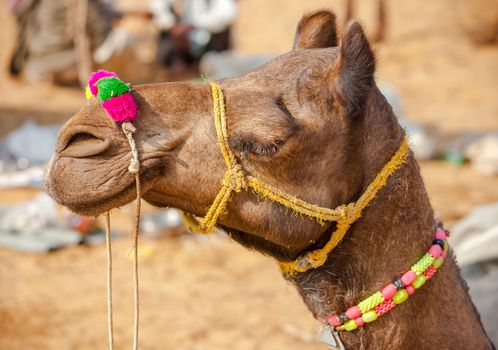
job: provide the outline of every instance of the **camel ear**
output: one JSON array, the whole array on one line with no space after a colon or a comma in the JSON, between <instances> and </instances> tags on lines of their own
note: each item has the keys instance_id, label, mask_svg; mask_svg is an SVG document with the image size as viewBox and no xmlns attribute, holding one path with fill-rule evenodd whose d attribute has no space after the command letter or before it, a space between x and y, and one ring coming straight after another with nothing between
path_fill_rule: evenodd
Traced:
<instances>
[{"instance_id":1,"label":"camel ear","mask_svg":"<svg viewBox=\"0 0 498 350\"><path fill-rule=\"evenodd\" d=\"M338 40L337 41L336 16L332 11L322 10L310 14L304 15L301 19L297 27L293 45L293 49L300 49L323 48L337 46Z\"/></svg>"},{"instance_id":2,"label":"camel ear","mask_svg":"<svg viewBox=\"0 0 498 350\"><path fill-rule=\"evenodd\" d=\"M339 90L337 96L341 104L345 109L348 116L356 116L362 113L366 102L368 92L374 84L375 62L375 55L371 48L361 25L358 22L354 21L349 24L341 42L339 56L337 63L333 71L335 78L335 84Z\"/></svg>"}]
</instances>

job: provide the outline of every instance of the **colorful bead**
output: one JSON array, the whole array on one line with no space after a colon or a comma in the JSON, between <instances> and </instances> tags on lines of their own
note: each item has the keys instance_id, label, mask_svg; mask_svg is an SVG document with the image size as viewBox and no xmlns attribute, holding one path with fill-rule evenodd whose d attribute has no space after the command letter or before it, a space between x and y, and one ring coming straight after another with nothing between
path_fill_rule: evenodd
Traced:
<instances>
[{"instance_id":1,"label":"colorful bead","mask_svg":"<svg viewBox=\"0 0 498 350\"><path fill-rule=\"evenodd\" d=\"M393 283L397 289L398 290L402 289L404 288L404 284L402 280L399 278L398 278L394 280Z\"/></svg>"},{"instance_id":2,"label":"colorful bead","mask_svg":"<svg viewBox=\"0 0 498 350\"><path fill-rule=\"evenodd\" d=\"M380 291L375 293L369 297L365 299L358 304L358 308L361 310L362 314L372 309L376 306L384 301L384 297L383 297L381 292Z\"/></svg>"},{"instance_id":3,"label":"colorful bead","mask_svg":"<svg viewBox=\"0 0 498 350\"><path fill-rule=\"evenodd\" d=\"M438 244L441 248L444 248L444 241L440 239L434 239L432 243L434 244Z\"/></svg>"},{"instance_id":4,"label":"colorful bead","mask_svg":"<svg viewBox=\"0 0 498 350\"><path fill-rule=\"evenodd\" d=\"M349 320L344 324L344 328L348 331L352 331L358 328L358 325L355 320Z\"/></svg>"},{"instance_id":5,"label":"colorful bead","mask_svg":"<svg viewBox=\"0 0 498 350\"><path fill-rule=\"evenodd\" d=\"M339 319L337 315L333 315L328 319L328 323L333 326L340 326L342 323Z\"/></svg>"},{"instance_id":6,"label":"colorful bead","mask_svg":"<svg viewBox=\"0 0 498 350\"><path fill-rule=\"evenodd\" d=\"M441 256L434 260L434 263L433 261L432 266L436 269L437 269L443 264L444 260L445 259Z\"/></svg>"},{"instance_id":7,"label":"colorful bead","mask_svg":"<svg viewBox=\"0 0 498 350\"><path fill-rule=\"evenodd\" d=\"M393 297L397 290L396 286L394 284L390 284L383 288L381 292L384 298L385 299L389 299Z\"/></svg>"},{"instance_id":8,"label":"colorful bead","mask_svg":"<svg viewBox=\"0 0 498 350\"><path fill-rule=\"evenodd\" d=\"M445 252L448 250L449 246L447 241L444 242L444 247L443 248Z\"/></svg>"},{"instance_id":9,"label":"colorful bead","mask_svg":"<svg viewBox=\"0 0 498 350\"><path fill-rule=\"evenodd\" d=\"M446 257L446 252L444 249L441 253L441 258L442 256L444 260Z\"/></svg>"},{"instance_id":10,"label":"colorful bead","mask_svg":"<svg viewBox=\"0 0 498 350\"><path fill-rule=\"evenodd\" d=\"M431 246L428 252L434 259L438 258L440 255L442 250L440 246L436 244L435 244Z\"/></svg>"},{"instance_id":11,"label":"colorful bead","mask_svg":"<svg viewBox=\"0 0 498 350\"><path fill-rule=\"evenodd\" d=\"M361 316L361 310L357 307L359 306L352 306L354 307L350 307L346 312L346 316L350 319L355 319Z\"/></svg>"},{"instance_id":12,"label":"colorful bead","mask_svg":"<svg viewBox=\"0 0 498 350\"><path fill-rule=\"evenodd\" d=\"M365 322L362 317L359 317L355 319L356 322L359 327L360 325L360 327L365 325Z\"/></svg>"},{"instance_id":13,"label":"colorful bead","mask_svg":"<svg viewBox=\"0 0 498 350\"><path fill-rule=\"evenodd\" d=\"M340 315L339 313L338 319L339 317L339 321L341 321L343 323L347 322L349 319L345 313L341 313Z\"/></svg>"},{"instance_id":14,"label":"colorful bead","mask_svg":"<svg viewBox=\"0 0 498 350\"><path fill-rule=\"evenodd\" d=\"M405 272L401 277L402 282L403 280L404 285L411 285L413 282L417 277L416 273L415 272L410 270L410 271Z\"/></svg>"},{"instance_id":15,"label":"colorful bead","mask_svg":"<svg viewBox=\"0 0 498 350\"><path fill-rule=\"evenodd\" d=\"M345 329L345 327L346 326L342 325L335 328L337 331L344 331Z\"/></svg>"},{"instance_id":16,"label":"colorful bead","mask_svg":"<svg viewBox=\"0 0 498 350\"><path fill-rule=\"evenodd\" d=\"M437 270L432 266L430 266L426 271L425 270L423 274L426 278L426 280L428 280L433 277L433 276Z\"/></svg>"},{"instance_id":17,"label":"colorful bead","mask_svg":"<svg viewBox=\"0 0 498 350\"><path fill-rule=\"evenodd\" d=\"M397 291L397 293L393 296L392 300L397 304L400 304L407 300L408 296L409 296L407 291L405 289L401 289Z\"/></svg>"},{"instance_id":18,"label":"colorful bead","mask_svg":"<svg viewBox=\"0 0 498 350\"><path fill-rule=\"evenodd\" d=\"M415 288L411 285L409 286L408 287L407 285L406 290L410 296L414 294L415 292Z\"/></svg>"},{"instance_id":19,"label":"colorful bead","mask_svg":"<svg viewBox=\"0 0 498 350\"><path fill-rule=\"evenodd\" d=\"M362 318L365 323L369 323L374 321L377 320L378 316L376 312L374 310L370 310L362 315Z\"/></svg>"},{"instance_id":20,"label":"colorful bead","mask_svg":"<svg viewBox=\"0 0 498 350\"><path fill-rule=\"evenodd\" d=\"M424 285L427 279L426 278L423 274L421 275L419 275L416 280L412 284L415 289L418 289Z\"/></svg>"},{"instance_id":21,"label":"colorful bead","mask_svg":"<svg viewBox=\"0 0 498 350\"><path fill-rule=\"evenodd\" d=\"M374 308L378 316L381 316L389 311L395 307L396 305L392 299L388 299Z\"/></svg>"},{"instance_id":22,"label":"colorful bead","mask_svg":"<svg viewBox=\"0 0 498 350\"><path fill-rule=\"evenodd\" d=\"M445 240L447 238L446 231L442 228L437 228L435 234L435 238L438 239Z\"/></svg>"}]
</instances>

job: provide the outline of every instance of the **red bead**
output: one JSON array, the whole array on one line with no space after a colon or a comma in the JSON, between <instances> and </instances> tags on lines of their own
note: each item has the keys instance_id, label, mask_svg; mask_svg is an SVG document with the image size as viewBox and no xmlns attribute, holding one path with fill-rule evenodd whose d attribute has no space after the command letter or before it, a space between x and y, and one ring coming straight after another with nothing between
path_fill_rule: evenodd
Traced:
<instances>
[{"instance_id":1,"label":"red bead","mask_svg":"<svg viewBox=\"0 0 498 350\"><path fill-rule=\"evenodd\" d=\"M415 272L411 270L409 271L408 271L401 276L401 279L405 285L405 286L410 285L411 285L416 278L417 276Z\"/></svg>"},{"instance_id":2,"label":"red bead","mask_svg":"<svg viewBox=\"0 0 498 350\"><path fill-rule=\"evenodd\" d=\"M428 252L429 252L430 255L436 259L437 258L441 255L442 250L440 246L436 244L435 244L431 246Z\"/></svg>"},{"instance_id":3,"label":"red bead","mask_svg":"<svg viewBox=\"0 0 498 350\"><path fill-rule=\"evenodd\" d=\"M366 325L365 324L365 321L361 318L363 317L359 317L355 319L356 324L361 327L362 326Z\"/></svg>"},{"instance_id":4,"label":"red bead","mask_svg":"<svg viewBox=\"0 0 498 350\"><path fill-rule=\"evenodd\" d=\"M361 316L361 310L357 307L359 306L352 306L354 307L350 307L346 312L347 317L350 319L355 319Z\"/></svg>"},{"instance_id":5,"label":"red bead","mask_svg":"<svg viewBox=\"0 0 498 350\"><path fill-rule=\"evenodd\" d=\"M442 251L440 256L444 258L446 258L446 251L442 250L444 251Z\"/></svg>"},{"instance_id":6,"label":"red bead","mask_svg":"<svg viewBox=\"0 0 498 350\"><path fill-rule=\"evenodd\" d=\"M406 288L405 288L407 291L409 295L413 295L415 293L415 289L414 287L410 285L411 286L406 286Z\"/></svg>"},{"instance_id":7,"label":"red bead","mask_svg":"<svg viewBox=\"0 0 498 350\"><path fill-rule=\"evenodd\" d=\"M332 316L328 319L328 323L333 326L338 326L342 325L342 321L341 323L337 315L334 315Z\"/></svg>"},{"instance_id":8,"label":"red bead","mask_svg":"<svg viewBox=\"0 0 498 350\"><path fill-rule=\"evenodd\" d=\"M385 299L389 299L393 297L397 290L396 286L394 284L390 284L383 288L381 292L384 298Z\"/></svg>"},{"instance_id":9,"label":"red bead","mask_svg":"<svg viewBox=\"0 0 498 350\"><path fill-rule=\"evenodd\" d=\"M440 228L437 228L435 234L435 238L438 239L445 240L447 237L446 231L444 229Z\"/></svg>"}]
</instances>

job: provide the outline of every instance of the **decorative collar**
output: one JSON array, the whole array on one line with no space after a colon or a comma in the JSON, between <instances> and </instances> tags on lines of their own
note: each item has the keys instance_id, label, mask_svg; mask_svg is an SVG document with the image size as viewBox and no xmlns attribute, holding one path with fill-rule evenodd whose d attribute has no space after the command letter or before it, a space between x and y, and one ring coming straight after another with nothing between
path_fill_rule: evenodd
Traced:
<instances>
[{"instance_id":1,"label":"decorative collar","mask_svg":"<svg viewBox=\"0 0 498 350\"><path fill-rule=\"evenodd\" d=\"M376 320L398 305L404 302L420 288L430 279L431 279L444 262L448 248L447 237L449 236L449 232L439 225L435 231L435 235L432 244L426 253L404 273L380 290L359 302L358 304L349 308L344 312L330 316L324 327L332 326L337 331L352 331Z\"/></svg>"}]
</instances>

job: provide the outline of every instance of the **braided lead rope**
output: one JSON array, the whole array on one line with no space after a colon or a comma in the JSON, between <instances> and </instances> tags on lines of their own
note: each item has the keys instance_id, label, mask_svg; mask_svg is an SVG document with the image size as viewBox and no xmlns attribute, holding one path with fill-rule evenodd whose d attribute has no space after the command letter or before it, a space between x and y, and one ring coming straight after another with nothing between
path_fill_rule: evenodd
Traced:
<instances>
[{"instance_id":1,"label":"braided lead rope","mask_svg":"<svg viewBox=\"0 0 498 350\"><path fill-rule=\"evenodd\" d=\"M106 232L106 243L107 265L107 307L108 329L108 338L109 350L114 350L114 343L113 322L113 318L112 281L112 251L110 229L110 211L106 211L106 227L105 225Z\"/></svg>"},{"instance_id":2,"label":"braided lead rope","mask_svg":"<svg viewBox=\"0 0 498 350\"><path fill-rule=\"evenodd\" d=\"M139 322L139 313L140 309L139 294L139 274L138 251L138 235L140 222L141 204L141 184L139 174L139 162L138 153L135 142L133 138L133 134L137 129L129 122L123 122L122 127L130 145L132 155L128 169L130 173L134 174L136 185L136 197L137 199L135 217L135 223L133 239L133 273L134 295L134 313L133 336L133 350L138 350ZM112 257L110 225L110 212L106 212L106 235L107 257L107 294L108 316L108 334L109 350L114 350L113 314L112 271Z\"/></svg>"}]
</instances>

